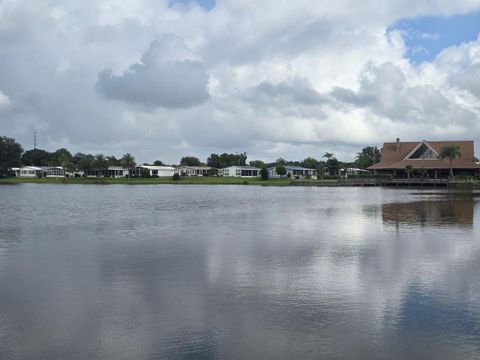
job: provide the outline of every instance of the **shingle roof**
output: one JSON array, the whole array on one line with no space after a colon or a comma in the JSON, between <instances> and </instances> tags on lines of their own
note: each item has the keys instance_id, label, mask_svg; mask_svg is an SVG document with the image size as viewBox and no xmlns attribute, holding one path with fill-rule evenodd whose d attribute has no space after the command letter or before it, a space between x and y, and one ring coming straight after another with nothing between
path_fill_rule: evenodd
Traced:
<instances>
[{"instance_id":1,"label":"shingle roof","mask_svg":"<svg viewBox=\"0 0 480 360\"><path fill-rule=\"evenodd\" d=\"M408 164L415 168L436 169L450 169L449 159L437 159L433 160L425 159L409 159L405 160L410 153L423 143L432 148L435 152L440 153L442 148L446 146L453 145L458 146L461 156L453 160L452 167L456 169L480 169L480 165L476 164L474 158L474 141L424 141L413 142L399 142L397 148L397 142L388 142L384 143L381 153L381 158L380 162L369 167L368 170L383 170L404 169Z\"/></svg>"}]
</instances>

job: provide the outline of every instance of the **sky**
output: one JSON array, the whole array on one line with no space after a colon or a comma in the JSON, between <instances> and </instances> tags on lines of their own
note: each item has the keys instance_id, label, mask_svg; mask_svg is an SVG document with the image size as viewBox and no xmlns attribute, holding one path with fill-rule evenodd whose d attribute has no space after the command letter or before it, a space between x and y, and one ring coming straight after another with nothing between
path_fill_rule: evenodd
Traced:
<instances>
[{"instance_id":1,"label":"sky","mask_svg":"<svg viewBox=\"0 0 480 360\"><path fill-rule=\"evenodd\" d=\"M477 156L480 150L480 3L476 0L359 1L345 0L294 1L278 0L243 1L239 0L61 0L0 0L0 135L13 137L27 149L33 148L33 133L37 132L37 147L52 151L64 146L72 152L112 154L118 156L130 151L139 162L163 161L177 164L182 156L193 155L204 161L210 153L247 152L249 159L275 160L280 157L298 161L308 156L319 158L326 152L334 153L341 160L352 160L364 146L381 146L384 141L447 140L475 140Z\"/></svg>"}]
</instances>

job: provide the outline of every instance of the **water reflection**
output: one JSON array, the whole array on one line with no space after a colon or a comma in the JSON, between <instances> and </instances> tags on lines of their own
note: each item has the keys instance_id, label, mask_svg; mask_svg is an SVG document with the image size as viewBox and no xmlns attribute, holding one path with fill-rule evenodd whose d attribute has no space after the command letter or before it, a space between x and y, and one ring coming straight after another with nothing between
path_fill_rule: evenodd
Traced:
<instances>
[{"instance_id":1,"label":"water reflection","mask_svg":"<svg viewBox=\"0 0 480 360\"><path fill-rule=\"evenodd\" d=\"M452 195L444 195L439 198L401 203L390 203L381 205L382 221L387 225L391 225L398 228L402 225L414 226L419 225L423 227L449 227L453 226L472 227L474 215L475 199L471 196L460 195L456 196Z\"/></svg>"},{"instance_id":2,"label":"water reflection","mask_svg":"<svg viewBox=\"0 0 480 360\"><path fill-rule=\"evenodd\" d=\"M480 305L480 238L476 230L475 197L453 195L448 192L435 193L377 189L338 189L168 186L156 187L40 186L15 187L5 193L0 186L0 236L7 251L0 253L0 358L99 359L284 359L299 358L368 359L473 358L479 353Z\"/></svg>"}]
</instances>

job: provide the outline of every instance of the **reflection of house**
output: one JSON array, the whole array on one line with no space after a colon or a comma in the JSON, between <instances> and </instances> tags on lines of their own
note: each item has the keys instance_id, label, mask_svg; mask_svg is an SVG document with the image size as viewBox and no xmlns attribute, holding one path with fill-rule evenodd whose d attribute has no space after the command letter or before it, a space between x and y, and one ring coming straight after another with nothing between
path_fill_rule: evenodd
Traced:
<instances>
[{"instance_id":1,"label":"reflection of house","mask_svg":"<svg viewBox=\"0 0 480 360\"><path fill-rule=\"evenodd\" d=\"M54 167L38 166L26 166L19 168L12 168L12 172L14 172L16 177L30 178L34 178L39 176L44 177L64 177L65 173L62 167L58 167L52 166Z\"/></svg>"},{"instance_id":2,"label":"reflection of house","mask_svg":"<svg viewBox=\"0 0 480 360\"><path fill-rule=\"evenodd\" d=\"M240 177L256 177L260 175L260 169L256 167L250 166L232 166L222 169L220 169L218 173L219 176Z\"/></svg>"},{"instance_id":3,"label":"reflection of house","mask_svg":"<svg viewBox=\"0 0 480 360\"><path fill-rule=\"evenodd\" d=\"M213 168L206 166L179 166L173 171L176 173L180 175L181 176L203 176L207 174Z\"/></svg>"},{"instance_id":4,"label":"reflection of house","mask_svg":"<svg viewBox=\"0 0 480 360\"><path fill-rule=\"evenodd\" d=\"M396 142L384 143L381 153L381 158L380 162L367 168L376 172L389 173L395 176L406 177L405 169L407 165L411 165L417 174L421 172L426 176L435 177L447 177L449 174L450 164L448 159L440 159L439 154L443 147L453 145L458 147L461 156L453 160L452 166L455 173L466 173L476 175L480 173L480 165L475 163L474 152L474 141L428 141L424 140L419 142L401 142L398 138Z\"/></svg>"},{"instance_id":5,"label":"reflection of house","mask_svg":"<svg viewBox=\"0 0 480 360\"><path fill-rule=\"evenodd\" d=\"M317 174L315 169L310 169L302 167L285 165L286 170L286 174L281 176L284 177L283 176L294 178L303 178L308 177L315 178ZM269 178L278 178L282 177L277 173L276 168L276 167L271 167L266 170L268 170Z\"/></svg>"},{"instance_id":6,"label":"reflection of house","mask_svg":"<svg viewBox=\"0 0 480 360\"><path fill-rule=\"evenodd\" d=\"M150 176L166 177L170 177L173 176L175 168L174 167L166 166L141 165L143 166L139 166L135 167L134 171L134 175L137 176L141 176L142 169L144 169L148 171Z\"/></svg>"},{"instance_id":7,"label":"reflection of house","mask_svg":"<svg viewBox=\"0 0 480 360\"><path fill-rule=\"evenodd\" d=\"M473 197L463 196L458 197L427 201L420 201L405 203L394 203L381 205L383 224L399 226L403 225L410 226L416 225L439 226L443 225L447 226L455 225L471 227L473 225L474 209L475 202Z\"/></svg>"}]
</instances>

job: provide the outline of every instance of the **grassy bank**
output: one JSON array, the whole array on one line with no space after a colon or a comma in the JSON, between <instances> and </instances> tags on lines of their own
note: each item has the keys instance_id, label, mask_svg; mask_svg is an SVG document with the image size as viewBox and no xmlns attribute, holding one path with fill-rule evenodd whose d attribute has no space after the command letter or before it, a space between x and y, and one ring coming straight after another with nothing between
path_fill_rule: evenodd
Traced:
<instances>
[{"instance_id":1,"label":"grassy bank","mask_svg":"<svg viewBox=\"0 0 480 360\"><path fill-rule=\"evenodd\" d=\"M184 184L193 185L251 185L274 186L290 186L292 181L289 179L270 179L265 181L258 178L244 178L222 177L193 177L183 178L176 181L169 177L160 177L158 178L134 178L130 179L126 178L57 178L10 178L0 179L0 184L16 184L27 183L50 184L99 184L104 185L117 184L140 185L171 184L180 185ZM336 180L307 180L310 182L330 184L336 182Z\"/></svg>"}]
</instances>

